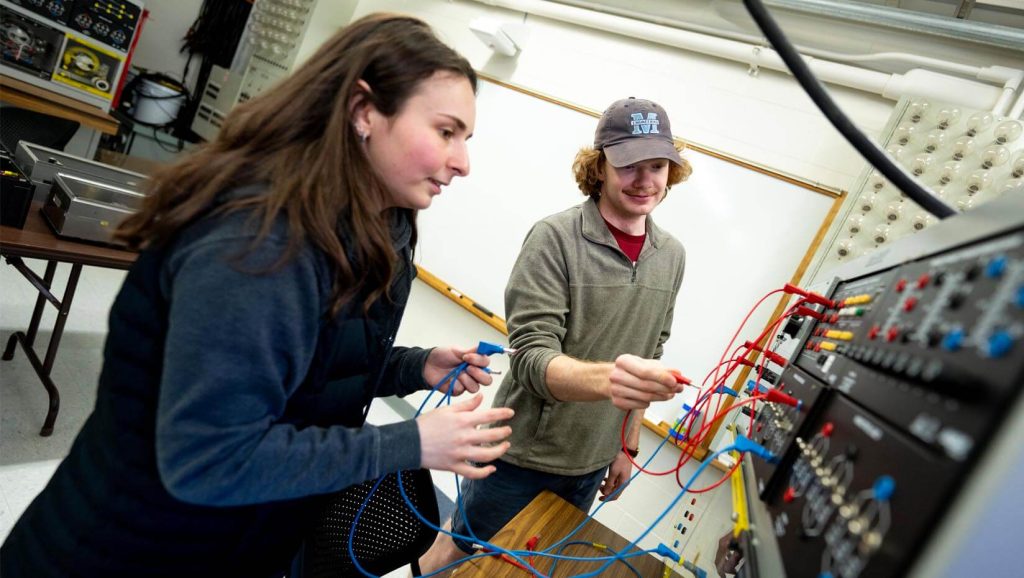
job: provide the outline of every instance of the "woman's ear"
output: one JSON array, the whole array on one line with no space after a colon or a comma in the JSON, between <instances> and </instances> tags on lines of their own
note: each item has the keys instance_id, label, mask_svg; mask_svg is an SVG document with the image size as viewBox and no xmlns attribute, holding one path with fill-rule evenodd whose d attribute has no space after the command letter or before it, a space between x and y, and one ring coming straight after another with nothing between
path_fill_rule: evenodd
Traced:
<instances>
[{"instance_id":1,"label":"woman's ear","mask_svg":"<svg viewBox=\"0 0 1024 578\"><path fill-rule=\"evenodd\" d=\"M361 139L365 141L369 137L372 124L372 113L376 110L369 96L373 93L369 86L364 80L360 79L357 83L352 95L349 100L348 104L349 110L349 116L354 129Z\"/></svg>"}]
</instances>

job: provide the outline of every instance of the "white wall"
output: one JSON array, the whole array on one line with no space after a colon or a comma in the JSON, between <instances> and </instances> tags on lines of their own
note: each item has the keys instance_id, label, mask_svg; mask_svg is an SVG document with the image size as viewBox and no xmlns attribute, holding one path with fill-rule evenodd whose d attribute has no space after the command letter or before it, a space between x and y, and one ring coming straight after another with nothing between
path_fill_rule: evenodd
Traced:
<instances>
[{"instance_id":1,"label":"white wall","mask_svg":"<svg viewBox=\"0 0 1024 578\"><path fill-rule=\"evenodd\" d=\"M153 71L161 72L180 79L188 56L179 52L188 29L197 17L203 0L144 0L146 9L150 12L149 18L145 23L134 54L132 65ZM195 58L192 63L188 85L192 90L194 75L198 70L201 59Z\"/></svg>"},{"instance_id":2,"label":"white wall","mask_svg":"<svg viewBox=\"0 0 1024 578\"><path fill-rule=\"evenodd\" d=\"M855 152L834 131L792 79L785 74L763 70L756 76L749 75L745 65L672 49L637 40L534 17L525 18L529 38L517 59L496 56L471 33L467 25L473 18L485 15L509 22L523 22L523 14L463 1L424 0L413 2L398 0L363 0L355 16L378 10L408 11L429 21L445 39L468 58L478 70L592 109L603 110L610 102L628 95L655 99L669 111L677 137L837 188L847 188L862 166ZM882 98L847 89L833 89L833 94L864 130L873 135L883 128L894 104Z\"/></svg>"}]
</instances>

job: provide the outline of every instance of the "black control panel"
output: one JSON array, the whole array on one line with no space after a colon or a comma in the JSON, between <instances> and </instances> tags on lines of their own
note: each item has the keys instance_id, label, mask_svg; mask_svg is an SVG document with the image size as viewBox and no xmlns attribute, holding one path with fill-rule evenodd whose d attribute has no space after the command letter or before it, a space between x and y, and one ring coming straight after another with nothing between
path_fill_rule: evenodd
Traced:
<instances>
[{"instance_id":1,"label":"black control panel","mask_svg":"<svg viewBox=\"0 0 1024 578\"><path fill-rule=\"evenodd\" d=\"M777 403L758 403L752 437L781 458L776 465L752 461L753 487L762 499L777 546L786 577L883 578L904 576L942 518L1024 387L1024 229L1018 228L856 277L836 281L828 292L834 307L814 306L799 331L800 344L779 379L779 389L803 402L800 409ZM743 576L757 576L754 564Z\"/></svg>"},{"instance_id":2,"label":"black control panel","mask_svg":"<svg viewBox=\"0 0 1024 578\"><path fill-rule=\"evenodd\" d=\"M752 461L756 479L756 485L760 496L765 497L774 489L772 483L780 483L773 475L777 468L785 469L791 466L795 456L790 450L797 435L806 435L807 424L823 406L819 399L824 395L828 395L831 391L817 380L793 365L789 365L781 374L777 386L782 391L800 401L800 407L795 407L781 403L764 402L757 405L751 438L765 447L781 459L777 465L763 460Z\"/></svg>"},{"instance_id":3,"label":"black control panel","mask_svg":"<svg viewBox=\"0 0 1024 578\"><path fill-rule=\"evenodd\" d=\"M71 6L75 0L11 0L12 3L60 24L67 24Z\"/></svg>"},{"instance_id":4,"label":"black control panel","mask_svg":"<svg viewBox=\"0 0 1024 578\"><path fill-rule=\"evenodd\" d=\"M824 311L825 320L816 324L795 364L873 411L926 444L960 462L967 459L980 438L984 437L1009 399L1019 391L1024 370L1024 236L1019 233L908 264L872 277L839 284L832 296L842 306Z\"/></svg>"},{"instance_id":5,"label":"black control panel","mask_svg":"<svg viewBox=\"0 0 1024 578\"><path fill-rule=\"evenodd\" d=\"M958 468L948 457L929 450L844 396L836 395L824 399L825 410L811 423L806 436L798 436L794 445L795 455L788 467L779 469L780 482L764 500L772 519L772 530L778 542L788 577L852 577L893 578L905 575L906 567L958 482Z\"/></svg>"},{"instance_id":6,"label":"black control panel","mask_svg":"<svg viewBox=\"0 0 1024 578\"><path fill-rule=\"evenodd\" d=\"M10 10L3 9L0 15L0 50L3 62L18 69L43 79L50 79L64 41L64 34L60 30L32 20Z\"/></svg>"},{"instance_id":7,"label":"black control panel","mask_svg":"<svg viewBox=\"0 0 1024 578\"><path fill-rule=\"evenodd\" d=\"M71 28L117 48L127 51L132 37L141 17L141 10L139 6L126 2L114 0L77 0L72 8L68 23Z\"/></svg>"},{"instance_id":8,"label":"black control panel","mask_svg":"<svg viewBox=\"0 0 1024 578\"><path fill-rule=\"evenodd\" d=\"M140 5L120 0L11 0L12 3L87 36L126 52L130 47L130 43L142 15L142 9Z\"/></svg>"}]
</instances>

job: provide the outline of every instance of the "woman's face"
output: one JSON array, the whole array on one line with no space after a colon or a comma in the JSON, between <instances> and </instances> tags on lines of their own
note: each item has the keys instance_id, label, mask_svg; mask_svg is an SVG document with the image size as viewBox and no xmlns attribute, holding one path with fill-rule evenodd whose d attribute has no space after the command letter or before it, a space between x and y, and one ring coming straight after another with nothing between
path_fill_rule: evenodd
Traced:
<instances>
[{"instance_id":1,"label":"woman's face","mask_svg":"<svg viewBox=\"0 0 1024 578\"><path fill-rule=\"evenodd\" d=\"M444 70L422 81L394 117L385 117L370 105L364 117L366 123L358 128L368 135L365 145L370 164L385 184L390 196L385 206L421 210L429 207L434 197L457 176L466 176L469 172L467 141L472 135L475 123L475 96L468 78Z\"/></svg>"}]
</instances>

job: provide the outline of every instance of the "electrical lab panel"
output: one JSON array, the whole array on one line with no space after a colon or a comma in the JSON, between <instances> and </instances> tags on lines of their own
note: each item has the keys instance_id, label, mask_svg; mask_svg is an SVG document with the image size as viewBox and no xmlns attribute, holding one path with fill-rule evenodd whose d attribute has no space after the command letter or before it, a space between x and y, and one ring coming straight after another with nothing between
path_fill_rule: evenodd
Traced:
<instances>
[{"instance_id":1,"label":"electrical lab panel","mask_svg":"<svg viewBox=\"0 0 1024 578\"><path fill-rule=\"evenodd\" d=\"M127 42L132 38L141 18L142 3L124 0L9 0L10 4L14 5L54 23L70 27L80 33L92 36L105 43L126 52L128 48Z\"/></svg>"},{"instance_id":2,"label":"electrical lab panel","mask_svg":"<svg viewBox=\"0 0 1024 578\"><path fill-rule=\"evenodd\" d=\"M778 541L787 577L816 576L890 578L903 576L913 553L917 551L929 528L948 500L963 467L949 458L936 453L843 396L829 396L825 401L826 406L805 435L796 438L794 462L782 472L781 482L765 500L772 522L770 530Z\"/></svg>"},{"instance_id":3,"label":"electrical lab panel","mask_svg":"<svg viewBox=\"0 0 1024 578\"><path fill-rule=\"evenodd\" d=\"M71 7L75 0L10 0L10 3L15 5L55 23L63 24L67 24Z\"/></svg>"},{"instance_id":4,"label":"electrical lab panel","mask_svg":"<svg viewBox=\"0 0 1024 578\"><path fill-rule=\"evenodd\" d=\"M1010 196L943 223L842 268L825 292L833 307L817 305L794 332L796 348L779 380L781 390L803 402L800 409L774 403L758 403L751 437L780 458L776 465L755 460L747 468L749 493L767 519L753 520L758 539L745 542L753 562L740 576L870 578L906 576L938 528L955 522L943 518L972 476L1024 390L1024 197Z\"/></svg>"},{"instance_id":5,"label":"electrical lab panel","mask_svg":"<svg viewBox=\"0 0 1024 578\"><path fill-rule=\"evenodd\" d=\"M831 297L841 306L824 311L825 320L815 324L795 364L912 435L928 446L962 462L992 425L992 419L1017 392L1024 374L1024 355L1019 354L1024 338L1024 232L970 245L861 279L840 283Z\"/></svg>"},{"instance_id":6,"label":"electrical lab panel","mask_svg":"<svg viewBox=\"0 0 1024 578\"><path fill-rule=\"evenodd\" d=\"M239 101L238 97L240 84L243 79L241 75L234 74L230 71L214 65L211 70L209 78L205 84L192 126L193 130L203 138L212 139L221 128L229 110Z\"/></svg>"},{"instance_id":7,"label":"electrical lab panel","mask_svg":"<svg viewBox=\"0 0 1024 578\"><path fill-rule=\"evenodd\" d=\"M778 465L764 460L756 460L752 461L758 495L765 496L772 490L772 483L779 483L772 478L776 469L785 469L791 465L795 457L789 450L798 435L806 435L807 424L822 407L819 398L832 392L823 384L795 366L789 365L781 375L777 387L789 395L801 401L800 409L783 403L766 402L758 403L750 437L780 458Z\"/></svg>"},{"instance_id":8,"label":"electrical lab panel","mask_svg":"<svg viewBox=\"0 0 1024 578\"><path fill-rule=\"evenodd\" d=\"M235 63L230 70L215 66L206 87L202 90L200 103L192 127L193 131L209 141L215 136L233 107L254 97L286 78L294 68L313 52L328 38L349 22L358 2L354 0L255 0L238 48Z\"/></svg>"},{"instance_id":9,"label":"electrical lab panel","mask_svg":"<svg viewBox=\"0 0 1024 578\"><path fill-rule=\"evenodd\" d=\"M2 59L5 66L11 67L47 81L51 78L64 42L64 33L58 29L44 23L5 9L0 17L0 32L3 36Z\"/></svg>"},{"instance_id":10,"label":"electrical lab panel","mask_svg":"<svg viewBox=\"0 0 1024 578\"><path fill-rule=\"evenodd\" d=\"M117 53L103 48L81 37L71 34L67 34L63 53L57 67L54 71L51 80L96 96L105 100L112 98L123 60Z\"/></svg>"},{"instance_id":11,"label":"electrical lab panel","mask_svg":"<svg viewBox=\"0 0 1024 578\"><path fill-rule=\"evenodd\" d=\"M81 34L85 34L120 50L125 51L129 49L129 42L133 36L140 20L142 13L142 6L121 0L80 0L75 2L70 12L67 24Z\"/></svg>"},{"instance_id":12,"label":"electrical lab panel","mask_svg":"<svg viewBox=\"0 0 1024 578\"><path fill-rule=\"evenodd\" d=\"M109 109L125 67L125 63L142 15L142 4L131 1L108 2L97 0L0 0L0 41L2 52L3 73L17 79L98 107L105 111Z\"/></svg>"}]
</instances>

